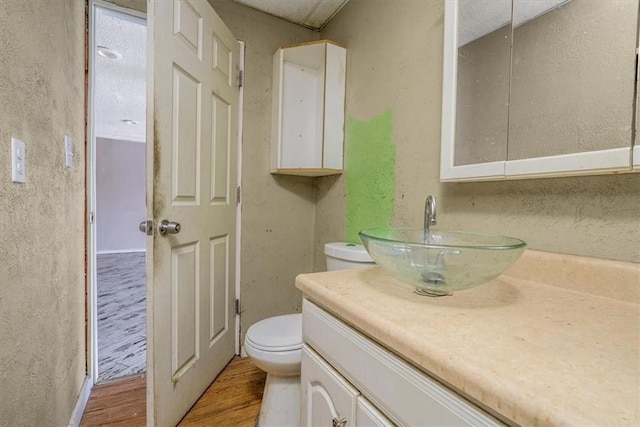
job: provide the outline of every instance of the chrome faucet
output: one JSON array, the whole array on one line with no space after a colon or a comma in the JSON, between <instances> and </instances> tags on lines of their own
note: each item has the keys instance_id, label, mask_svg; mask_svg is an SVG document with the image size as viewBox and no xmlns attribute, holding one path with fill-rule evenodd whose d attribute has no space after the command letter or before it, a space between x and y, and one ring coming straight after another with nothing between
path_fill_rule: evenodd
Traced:
<instances>
[{"instance_id":1,"label":"chrome faucet","mask_svg":"<svg viewBox=\"0 0 640 427\"><path fill-rule=\"evenodd\" d=\"M428 243L429 236L430 226L436 225L437 221L436 214L436 205L435 198L431 195L429 195L426 200L425 204L424 223L424 242Z\"/></svg>"}]
</instances>

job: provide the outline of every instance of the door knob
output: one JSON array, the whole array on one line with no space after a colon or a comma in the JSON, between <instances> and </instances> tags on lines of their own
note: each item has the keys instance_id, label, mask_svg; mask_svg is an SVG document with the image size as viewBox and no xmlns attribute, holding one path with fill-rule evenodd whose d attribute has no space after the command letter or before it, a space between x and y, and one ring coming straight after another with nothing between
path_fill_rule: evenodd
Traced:
<instances>
[{"instance_id":1,"label":"door knob","mask_svg":"<svg viewBox=\"0 0 640 427\"><path fill-rule=\"evenodd\" d=\"M158 227L159 233L163 236L167 234L177 234L179 233L181 229L181 225L179 223L175 222L170 222L167 220L162 220Z\"/></svg>"},{"instance_id":2,"label":"door knob","mask_svg":"<svg viewBox=\"0 0 640 427\"><path fill-rule=\"evenodd\" d=\"M147 221L142 221L139 225L139 230L144 233L150 236L150 235L154 234L152 232L153 222L149 220Z\"/></svg>"}]
</instances>

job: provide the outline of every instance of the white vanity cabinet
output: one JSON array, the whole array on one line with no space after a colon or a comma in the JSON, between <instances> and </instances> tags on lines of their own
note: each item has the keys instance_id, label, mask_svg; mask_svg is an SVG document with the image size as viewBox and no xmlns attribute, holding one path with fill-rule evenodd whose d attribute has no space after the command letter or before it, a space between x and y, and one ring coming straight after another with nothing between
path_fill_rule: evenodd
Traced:
<instances>
[{"instance_id":1,"label":"white vanity cabinet","mask_svg":"<svg viewBox=\"0 0 640 427\"><path fill-rule=\"evenodd\" d=\"M301 426L314 426L318 425L348 427L355 426L388 426L392 425L411 426L503 426L503 423L381 346L355 330L309 300L303 299L303 358L302 363Z\"/></svg>"}]
</instances>

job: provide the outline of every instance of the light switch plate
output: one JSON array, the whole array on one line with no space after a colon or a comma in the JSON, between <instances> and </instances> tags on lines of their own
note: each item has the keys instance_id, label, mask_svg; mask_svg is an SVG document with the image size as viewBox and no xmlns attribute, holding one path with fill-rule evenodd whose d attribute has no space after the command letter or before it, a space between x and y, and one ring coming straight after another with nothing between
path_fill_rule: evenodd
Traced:
<instances>
[{"instance_id":1,"label":"light switch plate","mask_svg":"<svg viewBox=\"0 0 640 427\"><path fill-rule=\"evenodd\" d=\"M16 183L26 183L26 150L25 143L15 138L11 138L11 150L12 172L12 181Z\"/></svg>"},{"instance_id":2,"label":"light switch plate","mask_svg":"<svg viewBox=\"0 0 640 427\"><path fill-rule=\"evenodd\" d=\"M71 137L65 135L64 139L65 153L65 164L66 168L71 168L73 165L73 143Z\"/></svg>"}]
</instances>

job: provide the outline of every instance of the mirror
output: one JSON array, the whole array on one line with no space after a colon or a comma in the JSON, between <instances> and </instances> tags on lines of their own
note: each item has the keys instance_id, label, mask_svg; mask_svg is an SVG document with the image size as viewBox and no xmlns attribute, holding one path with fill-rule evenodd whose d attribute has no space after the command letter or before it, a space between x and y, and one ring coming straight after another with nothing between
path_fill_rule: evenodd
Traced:
<instances>
[{"instance_id":1,"label":"mirror","mask_svg":"<svg viewBox=\"0 0 640 427\"><path fill-rule=\"evenodd\" d=\"M631 171L634 130L638 0L612 0L604 1L582 0L447 0L445 4L445 38L441 172L441 181L505 179L545 176L558 176Z\"/></svg>"},{"instance_id":2,"label":"mirror","mask_svg":"<svg viewBox=\"0 0 640 427\"><path fill-rule=\"evenodd\" d=\"M510 0L494 1L489 2L461 0L458 14L457 73L456 116L455 141L457 145L454 154L454 166L500 161L504 161L507 157L510 55L511 51L511 28L512 6Z\"/></svg>"}]
</instances>

